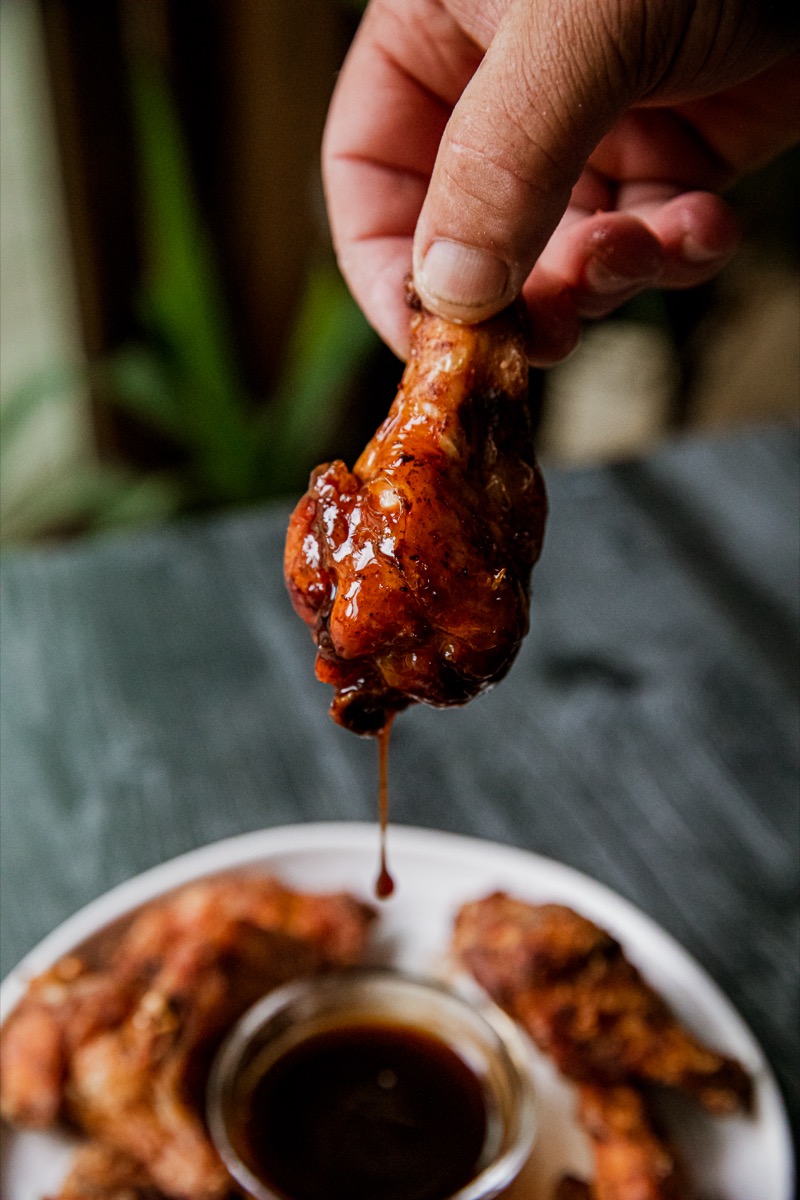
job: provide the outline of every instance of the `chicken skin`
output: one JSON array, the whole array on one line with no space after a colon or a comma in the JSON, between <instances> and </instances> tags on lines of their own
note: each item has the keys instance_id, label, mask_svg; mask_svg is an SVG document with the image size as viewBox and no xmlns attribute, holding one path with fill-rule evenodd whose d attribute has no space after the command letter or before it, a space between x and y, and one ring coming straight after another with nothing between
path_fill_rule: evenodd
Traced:
<instances>
[{"instance_id":1,"label":"chicken skin","mask_svg":"<svg viewBox=\"0 0 800 1200\"><path fill-rule=\"evenodd\" d=\"M481 325L457 326L423 310L414 314L410 357L391 411L350 472L341 460L317 468L289 523L284 572L294 608L310 627L317 646L316 676L336 689L330 712L336 721L359 734L379 733L398 711L417 701L439 706L463 704L506 674L528 629L530 572L541 551L546 511L544 487L534 458L524 334L519 313L514 307Z\"/></svg>"},{"instance_id":2,"label":"chicken skin","mask_svg":"<svg viewBox=\"0 0 800 1200\"><path fill-rule=\"evenodd\" d=\"M641 1093L629 1086L603 1087L585 1084L579 1086L579 1119L590 1139L594 1158L595 1173L593 1183L588 1185L569 1177L561 1181L555 1200L689 1200L690 1192L681 1167L669 1143L657 1130Z\"/></svg>"},{"instance_id":3,"label":"chicken skin","mask_svg":"<svg viewBox=\"0 0 800 1200\"><path fill-rule=\"evenodd\" d=\"M164 1193L155 1188L146 1171L134 1160L100 1143L90 1142L78 1150L74 1158L71 1169L58 1194L53 1200L168 1200Z\"/></svg>"},{"instance_id":4,"label":"chicken skin","mask_svg":"<svg viewBox=\"0 0 800 1200\"><path fill-rule=\"evenodd\" d=\"M550 1056L565 1076L577 1081L602 1085L653 1083L690 1094L711 1113L724 1114L750 1107L752 1082L740 1063L703 1045L680 1025L667 1006L626 958L618 942L597 926L563 905L531 905L501 892L464 906L456 918L454 952L491 996L524 1026L541 1050Z\"/></svg>"},{"instance_id":5,"label":"chicken skin","mask_svg":"<svg viewBox=\"0 0 800 1200\"><path fill-rule=\"evenodd\" d=\"M124 1177L128 1159L140 1192L191 1200L223 1200L232 1185L206 1134L202 1113L205 1079L214 1050L227 1029L260 995L293 977L329 967L353 965L360 958L373 912L347 895L308 895L292 892L271 879L224 878L196 883L142 910L106 960L92 965L72 955L35 981L5 1024L0 1042L2 1116L18 1124L42 1128L61 1120L79 1128L108 1153L91 1155L76 1167L101 1196L104 1178L113 1197L116 1177Z\"/></svg>"}]
</instances>

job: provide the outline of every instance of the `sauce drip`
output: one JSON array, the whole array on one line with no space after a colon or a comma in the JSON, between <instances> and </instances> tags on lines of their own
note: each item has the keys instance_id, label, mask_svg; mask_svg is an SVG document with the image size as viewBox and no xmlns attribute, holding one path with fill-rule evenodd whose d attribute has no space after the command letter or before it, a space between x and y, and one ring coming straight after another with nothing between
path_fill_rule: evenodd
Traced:
<instances>
[{"instance_id":1,"label":"sauce drip","mask_svg":"<svg viewBox=\"0 0 800 1200\"><path fill-rule=\"evenodd\" d=\"M229 1129L239 1155L260 1180L293 1200L445 1200L475 1177L489 1127L482 1083L459 1055L439 1039L416 1028L386 1023L366 1023L321 1030L268 1064L259 1076L256 1062L248 1091L240 1096L233 1115L240 1117Z\"/></svg>"},{"instance_id":2,"label":"sauce drip","mask_svg":"<svg viewBox=\"0 0 800 1200\"><path fill-rule=\"evenodd\" d=\"M385 899L392 895L395 889L395 882L387 866L387 839L389 804L388 793L388 752L392 721L391 717L377 734L379 757L379 792L378 801L380 832L380 866L375 885L375 893L378 899Z\"/></svg>"}]
</instances>

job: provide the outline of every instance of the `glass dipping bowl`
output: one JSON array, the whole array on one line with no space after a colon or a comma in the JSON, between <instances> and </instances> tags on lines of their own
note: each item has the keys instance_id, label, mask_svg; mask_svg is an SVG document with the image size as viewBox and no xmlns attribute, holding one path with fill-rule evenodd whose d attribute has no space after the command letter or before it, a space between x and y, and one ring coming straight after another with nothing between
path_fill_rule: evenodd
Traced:
<instances>
[{"instance_id":1,"label":"glass dipping bowl","mask_svg":"<svg viewBox=\"0 0 800 1200\"><path fill-rule=\"evenodd\" d=\"M247 1097L253 1095L254 1079L262 1078L275 1064L309 1040L343 1030L392 1029L434 1040L456 1055L479 1083L486 1120L482 1147L471 1179L453 1191L431 1200L490 1200L513 1183L529 1157L536 1133L536 1112L531 1070L531 1048L524 1034L502 1011L478 993L460 993L442 983L379 968L358 968L299 979L275 990L253 1006L234 1027L219 1050L210 1074L207 1096L207 1113L210 1135L231 1177L254 1200L301 1200L258 1177L237 1146L236 1125Z\"/></svg>"}]
</instances>

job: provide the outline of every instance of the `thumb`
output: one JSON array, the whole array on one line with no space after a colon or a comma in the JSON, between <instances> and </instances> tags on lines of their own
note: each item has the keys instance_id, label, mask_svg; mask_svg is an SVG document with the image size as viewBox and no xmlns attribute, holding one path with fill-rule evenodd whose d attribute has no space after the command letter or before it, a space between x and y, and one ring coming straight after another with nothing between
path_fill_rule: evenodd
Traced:
<instances>
[{"instance_id":1,"label":"thumb","mask_svg":"<svg viewBox=\"0 0 800 1200\"><path fill-rule=\"evenodd\" d=\"M572 189L595 146L642 90L639 65L628 71L625 59L636 65L642 42L635 24L644 4L609 4L602 0L512 0L480 65L452 113L441 142L414 239L414 280L423 304L446 318L473 323L494 314L516 297L537 258L566 209ZM609 14L627 10L624 30L611 29Z\"/></svg>"}]
</instances>

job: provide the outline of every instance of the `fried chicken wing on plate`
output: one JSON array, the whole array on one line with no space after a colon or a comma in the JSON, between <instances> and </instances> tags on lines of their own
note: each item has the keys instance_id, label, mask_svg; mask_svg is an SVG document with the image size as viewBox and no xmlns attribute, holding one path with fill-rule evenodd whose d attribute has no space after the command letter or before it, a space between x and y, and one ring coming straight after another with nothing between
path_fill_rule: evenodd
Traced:
<instances>
[{"instance_id":1,"label":"fried chicken wing on plate","mask_svg":"<svg viewBox=\"0 0 800 1200\"><path fill-rule=\"evenodd\" d=\"M230 1025L263 993L295 976L328 967L352 965L360 958L373 912L347 895L306 895L290 891L271 879L224 878L196 883L144 908L123 935L105 965L89 965L73 955L33 982L26 996L10 1015L0 1037L2 1115L14 1123L43 1127L61 1118L143 1167L155 1188L172 1197L213 1200L227 1195L231 1183L208 1139L201 1114L205 1075L218 1041Z\"/></svg>"},{"instance_id":2,"label":"fried chicken wing on plate","mask_svg":"<svg viewBox=\"0 0 800 1200\"><path fill-rule=\"evenodd\" d=\"M0 1113L7 1119L25 1127L42 1129L53 1125L61 1115L67 1066L76 1048L97 1034L123 1020L129 1009L131 1001L128 983L111 972L91 972L84 961L74 954L62 959L50 970L33 980L25 997L6 1022L0 1035Z\"/></svg>"},{"instance_id":3,"label":"fried chicken wing on plate","mask_svg":"<svg viewBox=\"0 0 800 1200\"><path fill-rule=\"evenodd\" d=\"M520 1021L540 1048L552 1058L561 1071L570 1079L603 1085L631 1082L652 1083L680 1090L692 1096L710 1112L724 1114L749 1107L753 1083L740 1063L703 1045L679 1023L665 1003L626 958L618 942L595 924L563 905L531 905L500 892L464 906L457 917L454 938L455 953L490 995Z\"/></svg>"},{"instance_id":4,"label":"fried chicken wing on plate","mask_svg":"<svg viewBox=\"0 0 800 1200\"><path fill-rule=\"evenodd\" d=\"M99 1143L89 1142L77 1151L71 1169L58 1194L53 1200L167 1200L164 1194L154 1186L148 1174L139 1163L115 1150Z\"/></svg>"},{"instance_id":5,"label":"fried chicken wing on plate","mask_svg":"<svg viewBox=\"0 0 800 1200\"><path fill-rule=\"evenodd\" d=\"M439 706L465 703L508 671L528 627L529 578L543 541L546 504L543 483L534 458L524 334L519 313L514 307L481 325L458 326L422 310L414 316L410 357L391 411L350 472L341 460L317 468L290 521L285 556L286 581L294 607L311 629L318 649L316 675L336 689L330 712L336 721L358 733L378 733L396 712L417 701Z\"/></svg>"},{"instance_id":6,"label":"fried chicken wing on plate","mask_svg":"<svg viewBox=\"0 0 800 1200\"><path fill-rule=\"evenodd\" d=\"M670 1144L657 1130L642 1093L628 1086L602 1087L583 1083L579 1088L579 1118L591 1141L594 1158L595 1174L589 1195L595 1200L689 1200L690 1193L681 1167Z\"/></svg>"}]
</instances>

